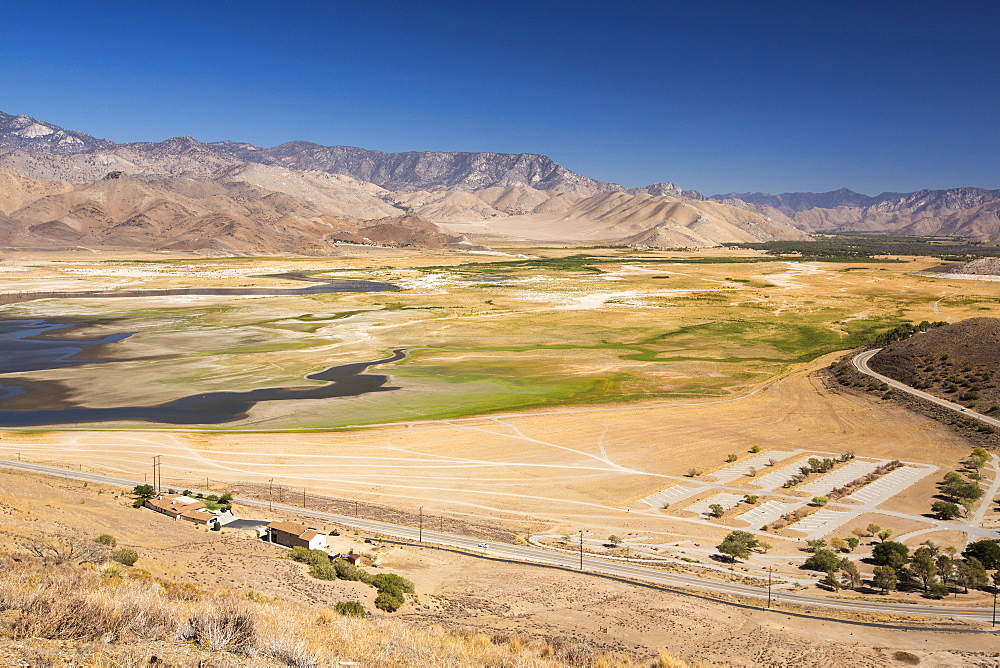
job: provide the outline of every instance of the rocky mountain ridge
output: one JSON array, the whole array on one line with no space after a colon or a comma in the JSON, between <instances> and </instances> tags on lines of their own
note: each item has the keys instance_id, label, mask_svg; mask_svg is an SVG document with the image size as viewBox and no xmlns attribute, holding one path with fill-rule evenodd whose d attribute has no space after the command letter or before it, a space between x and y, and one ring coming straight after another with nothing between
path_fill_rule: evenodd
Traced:
<instances>
[{"instance_id":1,"label":"rocky mountain ridge","mask_svg":"<svg viewBox=\"0 0 1000 668\"><path fill-rule=\"evenodd\" d=\"M245 182L311 202L312 207L332 215L361 220L415 213L458 229L479 230L482 234L555 241L596 240L630 242L639 239L671 239L682 246L792 238L819 231L962 236L977 240L1000 240L1000 190L969 188L881 194L873 197L845 189L824 193L731 193L709 197L667 181L633 189L573 173L542 154L415 152L393 153L296 141L269 148L233 141L204 143L186 135L159 142L115 143L24 116L0 114L0 165L39 180L83 185L96 182L112 171L151 182L181 178ZM678 201L700 214L675 217L661 215ZM601 195L621 195L607 211ZM500 218L511 218L506 224L474 225ZM534 216L537 230L519 218ZM692 233L693 224L710 234Z\"/></svg>"}]
</instances>

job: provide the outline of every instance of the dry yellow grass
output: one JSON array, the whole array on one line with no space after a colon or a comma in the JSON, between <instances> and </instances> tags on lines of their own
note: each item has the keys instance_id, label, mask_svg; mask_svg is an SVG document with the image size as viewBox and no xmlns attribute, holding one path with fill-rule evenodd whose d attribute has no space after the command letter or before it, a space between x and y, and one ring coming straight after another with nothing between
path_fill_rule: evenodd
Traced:
<instances>
[{"instance_id":1,"label":"dry yellow grass","mask_svg":"<svg viewBox=\"0 0 1000 668\"><path fill-rule=\"evenodd\" d=\"M370 620L343 617L329 609L314 611L281 603L256 602L228 591L204 596L159 583L141 571L133 572L106 564L97 566L16 561L6 558L0 565L0 637L14 641L47 640L102 644L102 650L91 665L111 660L117 648L127 647L134 661L137 647L150 642L187 643L209 656L217 651L259 665L322 666L350 660L364 666L486 666L518 668L543 668L568 665L607 668L622 666L688 666L664 652L652 660L629 655L612 655L584 643L527 641L516 636L448 632L439 628L421 629L393 619L381 618ZM200 665L205 655L192 660Z\"/></svg>"}]
</instances>

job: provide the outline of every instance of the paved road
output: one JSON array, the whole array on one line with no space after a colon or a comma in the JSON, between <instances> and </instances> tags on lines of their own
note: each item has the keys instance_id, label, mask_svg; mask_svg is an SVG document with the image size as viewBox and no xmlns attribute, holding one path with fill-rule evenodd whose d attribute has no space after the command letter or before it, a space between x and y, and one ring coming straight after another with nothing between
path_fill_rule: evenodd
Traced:
<instances>
[{"instance_id":1,"label":"paved road","mask_svg":"<svg viewBox=\"0 0 1000 668\"><path fill-rule=\"evenodd\" d=\"M877 373L869 368L868 363L872 357L883 349L875 349L857 354L853 359L853 363L856 369L862 373L877 379L894 388L954 411L996 427L1000 427L1000 420L970 410L959 404L951 402L915 388L883 375Z\"/></svg>"},{"instance_id":2,"label":"paved road","mask_svg":"<svg viewBox=\"0 0 1000 668\"><path fill-rule=\"evenodd\" d=\"M635 564L619 563L584 554L582 565L585 571L645 582L672 588L691 589L748 598L766 599L767 589L652 569ZM991 620L992 610L987 608L899 604L830 599L781 590L775 597L779 601L815 606L844 611L910 615L987 622ZM485 548L479 547L482 539L428 530L423 530L422 535L423 542L497 558L577 570L581 566L580 556L544 550L531 546L492 542ZM302 516L358 528L368 532L415 541L421 538L419 530L411 527L317 511L252 499L236 498L238 504L266 509L270 507ZM103 484L132 488L141 482L110 476L0 458L0 467L22 470Z\"/></svg>"}]
</instances>

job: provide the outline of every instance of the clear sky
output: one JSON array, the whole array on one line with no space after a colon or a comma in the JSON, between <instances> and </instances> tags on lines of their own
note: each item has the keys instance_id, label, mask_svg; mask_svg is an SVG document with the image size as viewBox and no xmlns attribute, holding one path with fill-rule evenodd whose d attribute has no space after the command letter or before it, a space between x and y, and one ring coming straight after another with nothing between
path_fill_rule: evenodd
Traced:
<instances>
[{"instance_id":1,"label":"clear sky","mask_svg":"<svg viewBox=\"0 0 1000 668\"><path fill-rule=\"evenodd\" d=\"M667 180L705 192L827 190L845 187L867 193L967 186L1000 188L1000 1L979 1L650 1L588 2L584 0L349 2L240 1L66 2L4 2L0 30L0 111L28 115L115 141L156 140L187 134L204 141L235 139L268 146L298 139L392 151L421 150L545 153L572 171L632 186Z\"/></svg>"}]
</instances>

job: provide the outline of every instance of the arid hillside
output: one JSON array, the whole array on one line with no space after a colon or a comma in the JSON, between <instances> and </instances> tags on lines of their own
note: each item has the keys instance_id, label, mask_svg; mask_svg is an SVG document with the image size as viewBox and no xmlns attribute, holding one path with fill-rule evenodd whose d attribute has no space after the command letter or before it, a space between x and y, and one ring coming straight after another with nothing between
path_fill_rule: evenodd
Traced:
<instances>
[{"instance_id":1,"label":"arid hillside","mask_svg":"<svg viewBox=\"0 0 1000 668\"><path fill-rule=\"evenodd\" d=\"M394 208L349 179L322 174L285 177L256 170L243 170L215 179L180 177L147 182L116 171L93 183L81 185L33 180L10 170L0 169L0 243L9 248L44 249L92 247L220 253L287 253L321 255L334 253L337 242L365 243L432 248L469 246L458 236L448 234L429 221ZM296 194L265 187L270 183ZM337 197L336 207L328 201Z\"/></svg>"},{"instance_id":2,"label":"arid hillside","mask_svg":"<svg viewBox=\"0 0 1000 668\"><path fill-rule=\"evenodd\" d=\"M1000 414L1000 318L984 318L967 319L954 324L935 328L887 346L871 360L870 366L878 372L946 399L960 403L976 411L992 415Z\"/></svg>"}]
</instances>

